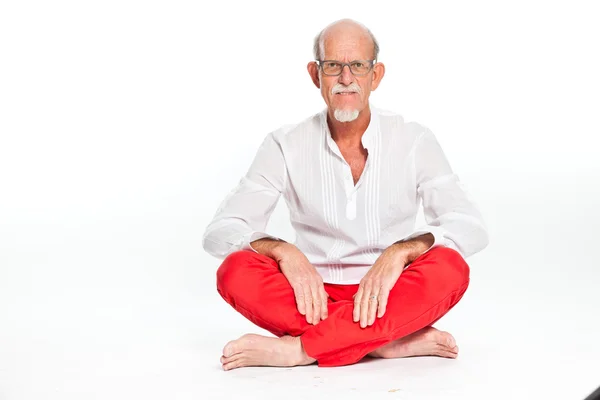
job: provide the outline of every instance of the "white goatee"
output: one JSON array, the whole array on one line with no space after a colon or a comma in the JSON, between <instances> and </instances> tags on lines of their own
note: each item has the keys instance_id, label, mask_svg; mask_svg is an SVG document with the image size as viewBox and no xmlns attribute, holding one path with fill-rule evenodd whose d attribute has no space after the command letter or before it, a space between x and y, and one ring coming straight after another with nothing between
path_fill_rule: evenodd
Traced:
<instances>
[{"instance_id":1,"label":"white goatee","mask_svg":"<svg viewBox=\"0 0 600 400\"><path fill-rule=\"evenodd\" d=\"M350 122L355 120L359 115L359 111L355 109L349 110L345 110L335 109L334 112L334 117L337 121L342 122Z\"/></svg>"}]
</instances>

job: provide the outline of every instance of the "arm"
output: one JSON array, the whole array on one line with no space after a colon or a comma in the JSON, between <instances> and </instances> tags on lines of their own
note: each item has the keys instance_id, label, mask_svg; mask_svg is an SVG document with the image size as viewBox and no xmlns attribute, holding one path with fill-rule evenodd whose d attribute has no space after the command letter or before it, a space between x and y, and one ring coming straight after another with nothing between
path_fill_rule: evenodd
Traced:
<instances>
[{"instance_id":1,"label":"arm","mask_svg":"<svg viewBox=\"0 0 600 400\"><path fill-rule=\"evenodd\" d=\"M285 186L287 174L284 158L275 134L271 133L263 141L247 173L221 204L214 217L206 229L203 238L203 248L212 255L219 258L224 258L230 253L240 250L250 250L267 256L275 260L293 289L299 312L306 317L308 323L316 324L321 320L327 318L327 293L324 289L322 278L303 253L294 245L264 232L267 223Z\"/></svg>"},{"instance_id":2,"label":"arm","mask_svg":"<svg viewBox=\"0 0 600 400\"><path fill-rule=\"evenodd\" d=\"M286 253L286 244L289 250L289 246L296 247L291 244L285 241L275 238L269 237L256 240L250 243L251 247L257 252L261 254L265 255L279 262Z\"/></svg>"},{"instance_id":3,"label":"arm","mask_svg":"<svg viewBox=\"0 0 600 400\"><path fill-rule=\"evenodd\" d=\"M277 203L284 188L287 177L285 164L282 151L272 131L265 138L260 146L248 171L241 179L238 184L225 198L221 203L212 220L205 229L202 245L205 251L218 258L224 258L229 254L238 250L250 250L258 252L250 243L266 237L276 241L284 241L264 232L268 221Z\"/></svg>"},{"instance_id":4,"label":"arm","mask_svg":"<svg viewBox=\"0 0 600 400\"><path fill-rule=\"evenodd\" d=\"M409 264L413 262L417 257L433 248L434 243L435 239L432 233L426 233L405 241L399 241L394 243L390 247L403 254L404 259L404 266Z\"/></svg>"},{"instance_id":5,"label":"arm","mask_svg":"<svg viewBox=\"0 0 600 400\"><path fill-rule=\"evenodd\" d=\"M363 327L372 325L377 317L381 318L385 314L389 292L401 274L404 267L415 260L418 256L438 246L445 246L455 249L465 258L487 246L488 242L487 230L479 210L461 186L457 176L452 170L439 144L432 132L426 129L416 142L413 154L418 197L422 200L426 225L422 226L406 237L390 245L380 256L362 280L354 297L353 320ZM374 293L379 300L375 302L368 301Z\"/></svg>"},{"instance_id":6,"label":"arm","mask_svg":"<svg viewBox=\"0 0 600 400\"><path fill-rule=\"evenodd\" d=\"M465 258L482 250L489 242L487 228L478 207L463 188L458 177L453 171L440 145L435 136L429 129L425 129L416 142L413 157L416 176L417 194L422 201L426 225L420 227L406 237L393 244L397 248L407 253L408 258L412 260L433 248L440 246L445 246L455 249ZM431 236L421 236L429 233Z\"/></svg>"}]
</instances>

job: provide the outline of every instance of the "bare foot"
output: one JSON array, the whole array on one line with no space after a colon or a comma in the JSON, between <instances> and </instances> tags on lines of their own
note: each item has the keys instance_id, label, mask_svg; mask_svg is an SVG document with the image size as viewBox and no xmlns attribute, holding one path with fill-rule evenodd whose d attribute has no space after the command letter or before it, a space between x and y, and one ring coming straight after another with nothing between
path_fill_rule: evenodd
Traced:
<instances>
[{"instance_id":1,"label":"bare foot","mask_svg":"<svg viewBox=\"0 0 600 400\"><path fill-rule=\"evenodd\" d=\"M449 358L456 358L458 354L458 347L453 337L450 333L441 331L429 326L411 334L383 346L368 354L373 357L386 358L396 358L418 356L427 356L431 355Z\"/></svg>"},{"instance_id":2,"label":"bare foot","mask_svg":"<svg viewBox=\"0 0 600 400\"><path fill-rule=\"evenodd\" d=\"M241 367L254 366L273 366L286 367L300 365L307 365L316 361L305 353L299 337L285 336L278 338L267 337L254 334L246 334L236 340L230 342L223 348L223 355L220 360L224 370L228 370Z\"/></svg>"}]
</instances>

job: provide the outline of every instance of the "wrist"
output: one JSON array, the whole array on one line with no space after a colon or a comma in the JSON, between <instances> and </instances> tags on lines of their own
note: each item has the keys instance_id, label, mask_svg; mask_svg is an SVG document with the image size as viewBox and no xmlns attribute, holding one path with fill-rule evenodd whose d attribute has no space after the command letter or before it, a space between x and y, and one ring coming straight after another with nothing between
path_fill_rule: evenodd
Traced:
<instances>
[{"instance_id":1,"label":"wrist","mask_svg":"<svg viewBox=\"0 0 600 400\"><path fill-rule=\"evenodd\" d=\"M279 247L284 244L288 244L284 240L271 237L267 237L259 239L250 242L250 247L258 253L270 257L276 260L279 254Z\"/></svg>"},{"instance_id":2,"label":"wrist","mask_svg":"<svg viewBox=\"0 0 600 400\"><path fill-rule=\"evenodd\" d=\"M275 260L279 263L283 258L287 256L293 251L297 249L294 245L288 242L282 241L278 241L280 242L275 242L271 248L269 256Z\"/></svg>"},{"instance_id":3,"label":"wrist","mask_svg":"<svg viewBox=\"0 0 600 400\"><path fill-rule=\"evenodd\" d=\"M396 263L400 264L405 265L409 262L410 250L405 244L400 242L396 242L389 246L388 250Z\"/></svg>"}]
</instances>

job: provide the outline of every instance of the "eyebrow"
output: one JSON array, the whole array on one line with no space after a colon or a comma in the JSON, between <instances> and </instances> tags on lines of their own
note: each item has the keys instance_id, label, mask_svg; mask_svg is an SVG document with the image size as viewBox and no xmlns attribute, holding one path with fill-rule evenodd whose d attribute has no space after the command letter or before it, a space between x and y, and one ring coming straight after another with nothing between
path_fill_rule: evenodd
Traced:
<instances>
[{"instance_id":1,"label":"eyebrow","mask_svg":"<svg viewBox=\"0 0 600 400\"><path fill-rule=\"evenodd\" d=\"M371 60L367 58L364 58L360 59L354 59L349 62L358 61L369 61ZM325 58L327 59L323 59L323 61L333 61L342 62L342 61L335 59L329 59Z\"/></svg>"}]
</instances>

